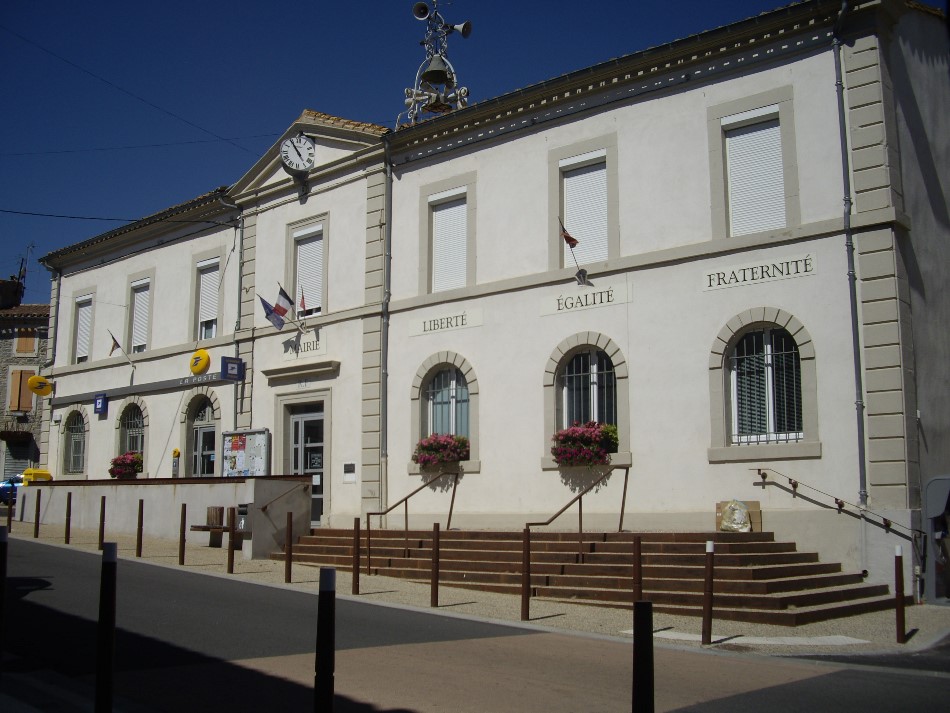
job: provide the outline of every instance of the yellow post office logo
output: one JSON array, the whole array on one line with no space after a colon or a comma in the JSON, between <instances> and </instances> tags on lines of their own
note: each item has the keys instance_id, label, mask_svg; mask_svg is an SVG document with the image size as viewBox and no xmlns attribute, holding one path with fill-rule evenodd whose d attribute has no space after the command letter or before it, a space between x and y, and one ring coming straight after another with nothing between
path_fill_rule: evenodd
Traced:
<instances>
[{"instance_id":1,"label":"yellow post office logo","mask_svg":"<svg viewBox=\"0 0 950 713\"><path fill-rule=\"evenodd\" d=\"M53 383L44 377L39 375L35 375L28 378L27 382L27 386L30 391L40 396L47 396L51 394L53 389Z\"/></svg>"},{"instance_id":2,"label":"yellow post office logo","mask_svg":"<svg viewBox=\"0 0 950 713\"><path fill-rule=\"evenodd\" d=\"M210 365L210 354L204 349L198 349L191 355L190 362L190 371L195 375L204 374L208 369Z\"/></svg>"}]
</instances>

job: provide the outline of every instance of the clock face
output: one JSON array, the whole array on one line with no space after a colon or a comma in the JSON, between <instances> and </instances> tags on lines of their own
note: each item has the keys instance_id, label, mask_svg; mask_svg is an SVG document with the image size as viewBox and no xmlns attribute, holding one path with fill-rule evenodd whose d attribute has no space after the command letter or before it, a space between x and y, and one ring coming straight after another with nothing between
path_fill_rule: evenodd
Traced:
<instances>
[{"instance_id":1,"label":"clock face","mask_svg":"<svg viewBox=\"0 0 950 713\"><path fill-rule=\"evenodd\" d=\"M287 139L281 144L280 153L285 169L292 174L306 173L315 166L315 146L311 139L303 135L299 135Z\"/></svg>"}]
</instances>

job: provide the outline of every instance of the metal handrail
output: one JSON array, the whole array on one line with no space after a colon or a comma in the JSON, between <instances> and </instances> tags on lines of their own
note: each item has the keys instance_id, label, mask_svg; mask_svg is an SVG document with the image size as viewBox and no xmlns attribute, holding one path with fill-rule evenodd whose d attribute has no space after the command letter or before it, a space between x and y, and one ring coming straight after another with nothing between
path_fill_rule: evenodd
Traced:
<instances>
[{"instance_id":1,"label":"metal handrail","mask_svg":"<svg viewBox=\"0 0 950 713\"><path fill-rule=\"evenodd\" d=\"M366 573L371 575L371 516L384 516L393 510L401 504L404 506L404 554L408 557L408 500L419 492L433 484L445 475L453 475L454 479L452 489L452 493L446 526L446 530L450 529L459 475L460 471L445 471L427 481L407 495L383 511L366 513L366 536L367 558Z\"/></svg>"},{"instance_id":2,"label":"metal handrail","mask_svg":"<svg viewBox=\"0 0 950 713\"><path fill-rule=\"evenodd\" d=\"M532 526L548 526L576 502L578 503L578 555L583 558L583 515L582 498L615 471L619 467L617 466L611 468L583 491L570 500L566 505L545 521L529 522L525 523L525 529L529 531ZM624 466L624 484L620 512L618 532L622 532L630 466Z\"/></svg>"},{"instance_id":3,"label":"metal handrail","mask_svg":"<svg viewBox=\"0 0 950 713\"><path fill-rule=\"evenodd\" d=\"M786 475L772 468L764 467L757 467L749 470L756 470L761 480L760 486L764 488L768 477L767 470L778 476L786 479L793 491L793 498L797 491L798 487L802 486L833 500L838 511L843 512L846 505L859 511L862 518L871 515L880 519L885 530L890 530L896 528L902 529L910 534L912 539L915 535L922 536L926 534L922 529L907 527L893 522L888 518L861 505L852 503L823 491L799 480Z\"/></svg>"}]
</instances>

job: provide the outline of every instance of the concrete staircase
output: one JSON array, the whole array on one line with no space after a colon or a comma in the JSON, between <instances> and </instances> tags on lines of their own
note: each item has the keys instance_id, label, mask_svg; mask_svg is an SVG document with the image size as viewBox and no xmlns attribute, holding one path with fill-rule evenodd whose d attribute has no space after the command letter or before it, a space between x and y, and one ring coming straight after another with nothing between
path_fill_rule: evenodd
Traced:
<instances>
[{"instance_id":1,"label":"concrete staircase","mask_svg":"<svg viewBox=\"0 0 950 713\"><path fill-rule=\"evenodd\" d=\"M531 596L604 606L632 607L634 535L641 536L643 592L656 612L701 616L707 539L715 541L714 618L791 626L891 608L895 602L886 585L867 584L860 573L843 572L840 563L821 563L817 553L798 552L794 542L776 542L773 533L598 533L584 532L580 555L577 533L533 531L531 553ZM521 593L522 532L452 530L440 533L440 585L514 594ZM431 571L432 531L410 530L407 537L403 530L373 530L370 573L428 583ZM351 570L353 562L352 530L320 529L300 538L293 550L293 562ZM366 531L360 541L362 573L366 574Z\"/></svg>"}]
</instances>

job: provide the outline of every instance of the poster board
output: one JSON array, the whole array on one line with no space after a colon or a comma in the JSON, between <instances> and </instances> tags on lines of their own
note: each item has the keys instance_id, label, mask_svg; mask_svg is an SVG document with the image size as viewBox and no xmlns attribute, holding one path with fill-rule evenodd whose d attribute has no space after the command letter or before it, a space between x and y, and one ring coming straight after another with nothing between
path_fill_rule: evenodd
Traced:
<instances>
[{"instance_id":1,"label":"poster board","mask_svg":"<svg viewBox=\"0 0 950 713\"><path fill-rule=\"evenodd\" d=\"M242 477L265 476L270 474L270 434L268 429L257 429L226 432L222 434L223 449L222 472L223 477Z\"/></svg>"}]
</instances>

